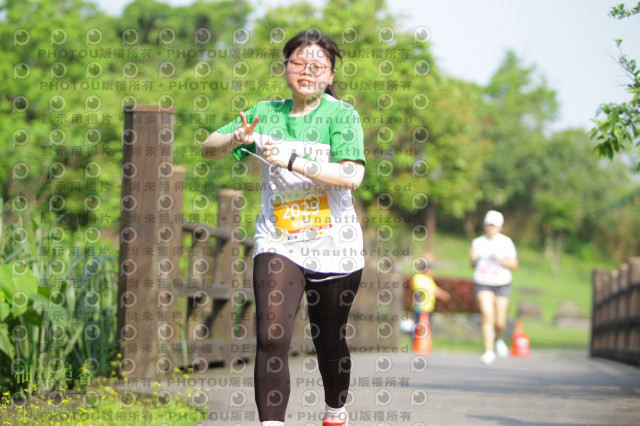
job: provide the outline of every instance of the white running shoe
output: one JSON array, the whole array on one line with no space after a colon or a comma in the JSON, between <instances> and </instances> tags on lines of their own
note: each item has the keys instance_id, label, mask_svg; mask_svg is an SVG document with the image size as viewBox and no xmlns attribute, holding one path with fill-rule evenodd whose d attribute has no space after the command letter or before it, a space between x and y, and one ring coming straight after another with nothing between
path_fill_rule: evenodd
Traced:
<instances>
[{"instance_id":1,"label":"white running shoe","mask_svg":"<svg viewBox=\"0 0 640 426\"><path fill-rule=\"evenodd\" d=\"M488 365L494 362L494 361L496 357L495 353L492 351L486 351L481 357L481 362Z\"/></svg>"},{"instance_id":2,"label":"white running shoe","mask_svg":"<svg viewBox=\"0 0 640 426\"><path fill-rule=\"evenodd\" d=\"M322 426L349 426L348 415L344 406L340 408L335 409L325 405L326 410L323 419Z\"/></svg>"},{"instance_id":3,"label":"white running shoe","mask_svg":"<svg viewBox=\"0 0 640 426\"><path fill-rule=\"evenodd\" d=\"M506 357L509 355L509 351L508 347L504 341L503 339L498 339L495 344L496 350L497 355L500 357Z\"/></svg>"}]
</instances>

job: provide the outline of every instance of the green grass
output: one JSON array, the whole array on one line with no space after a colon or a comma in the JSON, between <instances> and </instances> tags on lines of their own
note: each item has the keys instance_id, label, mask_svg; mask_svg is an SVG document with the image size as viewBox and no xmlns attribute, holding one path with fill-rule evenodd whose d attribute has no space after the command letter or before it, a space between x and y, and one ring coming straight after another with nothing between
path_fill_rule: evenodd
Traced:
<instances>
[{"instance_id":1,"label":"green grass","mask_svg":"<svg viewBox=\"0 0 640 426\"><path fill-rule=\"evenodd\" d=\"M525 332L529 337L532 351L551 349L576 350L587 350L590 337L590 330L586 329L578 329L557 327L551 324L535 321L523 321L523 328ZM480 334L476 339L453 339L442 335L432 337L433 350L437 352L480 353L483 351L483 345ZM410 335L406 334L401 337L400 344L401 347L407 346L411 352L412 344ZM505 336L505 340L509 346L511 342L511 336Z\"/></svg>"},{"instance_id":2,"label":"green grass","mask_svg":"<svg viewBox=\"0 0 640 426\"><path fill-rule=\"evenodd\" d=\"M157 383L158 391L165 391L159 397L157 392L150 396L144 396L125 391L117 391L112 386L103 385L92 389L85 395L68 396L63 392L60 397L46 400L33 399L24 406L15 406L11 403L9 391L0 396L0 425L29 425L33 426L66 425L126 425L170 424L174 426L186 426L206 421L206 413L190 405L194 390L188 388L185 393L170 394ZM160 397L169 394L170 398Z\"/></svg>"},{"instance_id":3,"label":"green grass","mask_svg":"<svg viewBox=\"0 0 640 426\"><path fill-rule=\"evenodd\" d=\"M539 349L586 349L589 343L590 335L590 330L586 329L559 327L547 323L532 321L523 321L523 329L528 335L530 339L532 350Z\"/></svg>"}]
</instances>

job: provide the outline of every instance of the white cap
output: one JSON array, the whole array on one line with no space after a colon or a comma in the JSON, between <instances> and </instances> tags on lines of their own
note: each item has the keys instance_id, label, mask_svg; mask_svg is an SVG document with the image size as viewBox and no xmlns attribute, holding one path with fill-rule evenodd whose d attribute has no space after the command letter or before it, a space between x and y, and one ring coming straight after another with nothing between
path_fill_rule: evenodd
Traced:
<instances>
[{"instance_id":1,"label":"white cap","mask_svg":"<svg viewBox=\"0 0 640 426\"><path fill-rule=\"evenodd\" d=\"M501 228L504 222L504 218L503 216L500 212L493 210L491 210L486 213L484 220L484 224L485 226L491 224Z\"/></svg>"}]
</instances>

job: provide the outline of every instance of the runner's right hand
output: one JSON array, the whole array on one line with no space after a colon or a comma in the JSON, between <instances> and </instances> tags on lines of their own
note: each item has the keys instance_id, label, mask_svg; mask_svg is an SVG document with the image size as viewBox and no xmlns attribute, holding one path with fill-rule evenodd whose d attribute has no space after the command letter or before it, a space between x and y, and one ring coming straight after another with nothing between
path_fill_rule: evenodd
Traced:
<instances>
[{"instance_id":1,"label":"runner's right hand","mask_svg":"<svg viewBox=\"0 0 640 426\"><path fill-rule=\"evenodd\" d=\"M255 120L250 124L248 124L244 112L240 112L240 116L242 124L236 128L232 134L232 138L236 141L237 144L250 144L254 142L253 132L255 128L259 121L260 116L256 116Z\"/></svg>"}]
</instances>

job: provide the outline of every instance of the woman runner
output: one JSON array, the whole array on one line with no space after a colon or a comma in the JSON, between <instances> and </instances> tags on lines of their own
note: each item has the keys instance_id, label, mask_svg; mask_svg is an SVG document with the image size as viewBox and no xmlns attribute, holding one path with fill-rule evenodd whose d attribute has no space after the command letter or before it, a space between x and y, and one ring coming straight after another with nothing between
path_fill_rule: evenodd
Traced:
<instances>
[{"instance_id":1,"label":"woman runner","mask_svg":"<svg viewBox=\"0 0 640 426\"><path fill-rule=\"evenodd\" d=\"M358 113L351 105L338 99L333 84L337 57L341 58L336 42L324 33L309 30L299 33L287 42L283 50L286 66L286 80L292 94L289 99L260 102L231 122L211 134L202 146L203 157L216 160L230 152L238 160L254 154L262 159L262 210L256 224L253 278L256 308L257 342L254 377L255 395L261 426L283 426L290 392L288 355L296 313L304 291L307 298L312 335L324 388L326 409L322 426L346 426L348 422L345 404L349 388L351 358L344 334L349 312L359 286L364 263L362 231L354 207L352 192L362 183L365 167L363 133Z\"/></svg>"},{"instance_id":2,"label":"woman runner","mask_svg":"<svg viewBox=\"0 0 640 426\"><path fill-rule=\"evenodd\" d=\"M484 220L485 234L473 240L470 252L470 256L474 269L474 288L482 316L482 333L485 353L481 356L481 362L485 364L492 364L496 358L496 354L501 357L508 357L508 348L502 337L507 324L507 317L512 277L511 270L518 269L518 260L515 247L511 239L500 232L504 221L503 214L495 210L491 210L486 213ZM495 343L496 352L492 351Z\"/></svg>"}]
</instances>

